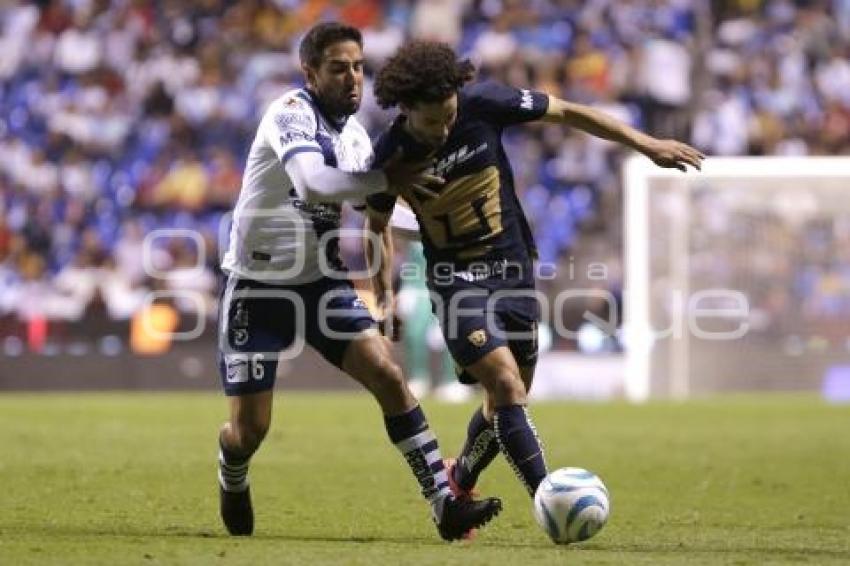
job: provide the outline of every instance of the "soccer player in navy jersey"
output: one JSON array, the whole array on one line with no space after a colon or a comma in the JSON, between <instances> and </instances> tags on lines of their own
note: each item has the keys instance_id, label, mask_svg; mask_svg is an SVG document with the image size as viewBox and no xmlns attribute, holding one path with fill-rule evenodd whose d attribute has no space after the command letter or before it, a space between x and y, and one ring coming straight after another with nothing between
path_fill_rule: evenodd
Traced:
<instances>
[{"instance_id":1,"label":"soccer player in navy jersey","mask_svg":"<svg viewBox=\"0 0 850 566\"><path fill-rule=\"evenodd\" d=\"M387 221L400 194L416 214L428 264L428 281L434 307L450 350L459 368L460 381L481 384L485 391L484 403L473 415L468 426L468 436L457 461L447 461L453 492L469 497L479 475L501 451L532 498L547 471L541 446L527 410L527 393L532 383L537 355L537 324L540 309L534 293L533 262L537 254L530 229L515 192L512 170L501 141L502 130L512 125L537 120L573 126L596 136L622 143L650 157L658 166L685 170L688 165L698 169L704 156L694 148L674 140L660 140L640 132L592 108L542 93L486 81L469 85L475 69L469 61L459 60L451 48L441 43L418 41L404 45L378 73L375 84L376 99L383 108L399 107L400 115L375 144L375 167L399 153L411 158L431 157L437 160L432 171L444 179L444 185L431 187L436 197L398 186L393 193L377 193L368 197L367 226L389 245ZM389 304L386 273L391 267L385 263L373 279L376 295Z\"/></svg>"},{"instance_id":2,"label":"soccer player in navy jersey","mask_svg":"<svg viewBox=\"0 0 850 566\"><path fill-rule=\"evenodd\" d=\"M407 387L400 368L392 360L386 339L377 332L375 323L347 277L333 233L339 228L341 203L346 200L362 203L366 195L395 186L440 180L424 171L426 163L406 164L393 159L380 170L368 170L373 156L370 139L353 115L359 107L363 80L362 38L357 28L326 22L311 28L300 45L300 55L308 86L281 94L264 113L248 156L242 187L233 215L230 245L221 265L228 276L220 307L219 345L220 377L230 405L230 417L219 430L220 515L230 535L251 535L255 524L248 480L249 461L262 442L270 425L278 352L290 346L298 336L371 392L380 406L389 440L399 449L429 504L440 536L452 541L488 521L502 509L498 498L474 501L452 496L437 441L420 406Z\"/></svg>"}]
</instances>

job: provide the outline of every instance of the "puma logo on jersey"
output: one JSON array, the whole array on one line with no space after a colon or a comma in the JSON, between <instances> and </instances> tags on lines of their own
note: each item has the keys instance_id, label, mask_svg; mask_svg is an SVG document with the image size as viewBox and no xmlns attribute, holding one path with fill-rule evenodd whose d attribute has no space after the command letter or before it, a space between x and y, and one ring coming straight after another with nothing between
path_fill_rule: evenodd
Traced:
<instances>
[{"instance_id":1,"label":"puma logo on jersey","mask_svg":"<svg viewBox=\"0 0 850 566\"><path fill-rule=\"evenodd\" d=\"M431 169L430 173L441 177L446 175L457 166L461 165L470 159L486 150L489 145L485 142L474 150L470 151L467 144L449 154L445 157L437 162Z\"/></svg>"},{"instance_id":2,"label":"puma logo on jersey","mask_svg":"<svg viewBox=\"0 0 850 566\"><path fill-rule=\"evenodd\" d=\"M533 110L533 99L532 94L529 90L525 89L521 89L521 97L520 108L524 110L529 111Z\"/></svg>"},{"instance_id":3,"label":"puma logo on jersey","mask_svg":"<svg viewBox=\"0 0 850 566\"><path fill-rule=\"evenodd\" d=\"M467 338L472 345L476 347L481 347L485 345L487 341L487 336L486 331L482 329L478 329L470 333Z\"/></svg>"}]
</instances>

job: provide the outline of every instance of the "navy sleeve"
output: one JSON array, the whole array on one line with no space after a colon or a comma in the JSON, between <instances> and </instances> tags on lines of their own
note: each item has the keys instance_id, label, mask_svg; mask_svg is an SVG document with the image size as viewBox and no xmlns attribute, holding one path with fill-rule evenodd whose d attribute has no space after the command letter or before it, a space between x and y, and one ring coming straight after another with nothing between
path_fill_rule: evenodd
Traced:
<instances>
[{"instance_id":1,"label":"navy sleeve","mask_svg":"<svg viewBox=\"0 0 850 566\"><path fill-rule=\"evenodd\" d=\"M393 128L382 134L374 144L374 157L371 168L374 170L382 167L396 151L399 146L397 140L397 136L393 136ZM394 208L397 197L386 193L375 193L367 197L366 202L368 208L381 213L390 213Z\"/></svg>"},{"instance_id":2,"label":"navy sleeve","mask_svg":"<svg viewBox=\"0 0 850 566\"><path fill-rule=\"evenodd\" d=\"M465 89L464 93L471 108L487 119L506 126L540 119L547 112L549 96L542 92L516 88L492 81L487 81L475 84Z\"/></svg>"}]
</instances>

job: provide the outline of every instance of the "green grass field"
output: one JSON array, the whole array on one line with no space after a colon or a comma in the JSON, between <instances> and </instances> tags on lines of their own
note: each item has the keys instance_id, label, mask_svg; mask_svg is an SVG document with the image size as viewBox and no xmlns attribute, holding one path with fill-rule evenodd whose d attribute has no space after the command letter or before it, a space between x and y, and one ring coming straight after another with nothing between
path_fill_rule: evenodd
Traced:
<instances>
[{"instance_id":1,"label":"green grass field","mask_svg":"<svg viewBox=\"0 0 850 566\"><path fill-rule=\"evenodd\" d=\"M228 539L218 521L215 472L216 430L226 411L224 398L213 394L0 395L0 564L87 563L116 564L403 564L849 564L850 555L850 407L830 407L810 397L732 398L682 404L625 405L537 404L532 409L552 467L572 465L592 469L603 477L612 494L612 517L607 527L590 542L568 547L553 546L533 521L530 502L501 458L482 477L481 491L502 496L506 510L471 543L444 544L438 537L406 466L386 438L377 407L365 396L286 394L277 397L273 430L253 464L252 481L257 518L256 535L250 539ZM446 454L454 454L461 443L470 406L425 405Z\"/></svg>"}]
</instances>

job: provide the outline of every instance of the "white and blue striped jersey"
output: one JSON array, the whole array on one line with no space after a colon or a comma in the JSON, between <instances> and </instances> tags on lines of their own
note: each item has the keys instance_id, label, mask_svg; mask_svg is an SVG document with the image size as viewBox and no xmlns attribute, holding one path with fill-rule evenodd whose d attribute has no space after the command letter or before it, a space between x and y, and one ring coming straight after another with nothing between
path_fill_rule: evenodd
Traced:
<instances>
[{"instance_id":1,"label":"white and blue striped jersey","mask_svg":"<svg viewBox=\"0 0 850 566\"><path fill-rule=\"evenodd\" d=\"M321 261L335 269L339 264L337 241L332 232L339 228L341 207L339 203L307 203L296 190L295 184L285 168L287 161L303 152L316 152L323 156L325 165L347 172L363 172L369 169L373 157L371 142L366 131L354 117L349 117L342 125L323 115L307 89L296 89L288 92L271 103L262 118L248 156L239 197L234 210L229 245L222 262L222 269L236 276L273 284L300 284L313 282L322 277Z\"/></svg>"}]
</instances>

